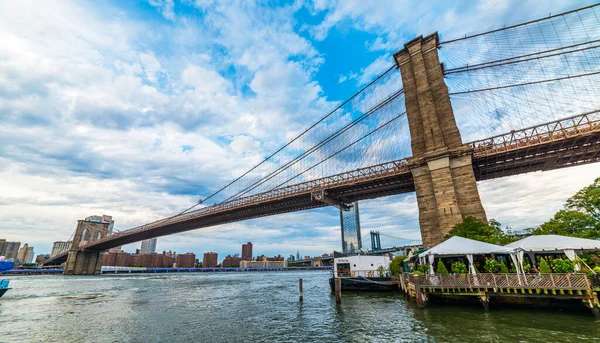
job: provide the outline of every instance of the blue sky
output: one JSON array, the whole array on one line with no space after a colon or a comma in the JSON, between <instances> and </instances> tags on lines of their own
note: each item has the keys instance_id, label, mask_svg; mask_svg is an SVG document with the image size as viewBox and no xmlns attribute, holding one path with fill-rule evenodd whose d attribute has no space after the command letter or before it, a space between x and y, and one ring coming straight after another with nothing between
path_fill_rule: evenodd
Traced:
<instances>
[{"instance_id":1,"label":"blue sky","mask_svg":"<svg viewBox=\"0 0 600 343\"><path fill-rule=\"evenodd\" d=\"M0 237L34 245L38 253L50 252L52 241L68 239L78 219L94 214L113 214L117 229L125 229L176 213L251 167L301 129L309 125L392 64L391 54L414 36L439 31L443 40L507 25L591 3L584 1L359 1L190 1L151 0L147 1L72 2L0 1L0 118ZM240 252L242 242L254 241L256 254L318 254L340 248L338 213L333 207L232 224L160 238L157 249L195 252L216 251L222 256ZM515 227L536 225L550 217L572 193L592 181L599 167L593 165L545 173L537 173L480 183L479 187L488 216ZM374 228L391 235L412 238L419 237L414 194L367 201L360 206L364 234ZM544 191L546 183L562 180L551 195Z\"/></svg>"}]
</instances>

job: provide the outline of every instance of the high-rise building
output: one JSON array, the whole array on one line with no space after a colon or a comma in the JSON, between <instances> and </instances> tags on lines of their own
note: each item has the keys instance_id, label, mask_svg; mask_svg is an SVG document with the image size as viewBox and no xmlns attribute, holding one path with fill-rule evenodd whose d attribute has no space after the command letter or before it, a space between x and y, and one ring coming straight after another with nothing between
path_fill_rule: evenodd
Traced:
<instances>
[{"instance_id":1,"label":"high-rise building","mask_svg":"<svg viewBox=\"0 0 600 343\"><path fill-rule=\"evenodd\" d=\"M216 252L206 252L208 253L204 253L203 262L203 268L216 268L218 265L217 261L218 255Z\"/></svg>"},{"instance_id":2,"label":"high-rise building","mask_svg":"<svg viewBox=\"0 0 600 343\"><path fill-rule=\"evenodd\" d=\"M300 260L300 254L298 249L296 255L296 260Z\"/></svg>"},{"instance_id":3,"label":"high-rise building","mask_svg":"<svg viewBox=\"0 0 600 343\"><path fill-rule=\"evenodd\" d=\"M223 261L222 263L222 267L224 268L239 267L241 262L241 258L236 254L235 256L228 255Z\"/></svg>"},{"instance_id":4,"label":"high-rise building","mask_svg":"<svg viewBox=\"0 0 600 343\"><path fill-rule=\"evenodd\" d=\"M34 255L35 255L33 247L30 247L28 253L28 257L27 255L25 263L29 264L33 263Z\"/></svg>"},{"instance_id":5,"label":"high-rise building","mask_svg":"<svg viewBox=\"0 0 600 343\"><path fill-rule=\"evenodd\" d=\"M42 263L46 260L50 259L51 255L49 254L39 254L41 255L37 255L35 262L38 265Z\"/></svg>"},{"instance_id":6,"label":"high-rise building","mask_svg":"<svg viewBox=\"0 0 600 343\"><path fill-rule=\"evenodd\" d=\"M3 249L5 242L6 244L6 239L0 239L0 256Z\"/></svg>"},{"instance_id":7,"label":"high-rise building","mask_svg":"<svg viewBox=\"0 0 600 343\"><path fill-rule=\"evenodd\" d=\"M147 254L151 254L155 252L156 250L157 238L151 238L153 239L143 240L141 243L140 253L143 255Z\"/></svg>"},{"instance_id":8,"label":"high-rise building","mask_svg":"<svg viewBox=\"0 0 600 343\"><path fill-rule=\"evenodd\" d=\"M2 248L0 252L0 256L5 256L6 259L13 259L17 258L18 253L21 243L19 242L8 242L4 241Z\"/></svg>"},{"instance_id":9,"label":"high-rise building","mask_svg":"<svg viewBox=\"0 0 600 343\"><path fill-rule=\"evenodd\" d=\"M109 223L109 231L108 235L111 235L113 230L114 224L114 220L112 220L112 216L106 215L102 214L104 215L93 215L86 218L85 217L85 221L101 223Z\"/></svg>"},{"instance_id":10,"label":"high-rise building","mask_svg":"<svg viewBox=\"0 0 600 343\"><path fill-rule=\"evenodd\" d=\"M20 264L28 263L26 262L29 256L30 246L29 248L28 243L25 243L19 250L16 258L22 263Z\"/></svg>"},{"instance_id":11,"label":"high-rise building","mask_svg":"<svg viewBox=\"0 0 600 343\"><path fill-rule=\"evenodd\" d=\"M252 260L253 252L253 246L251 242L247 242L246 244L242 244L242 260Z\"/></svg>"},{"instance_id":12,"label":"high-rise building","mask_svg":"<svg viewBox=\"0 0 600 343\"><path fill-rule=\"evenodd\" d=\"M56 241L53 243L53 247L50 255L53 257L64 252L67 252L70 248L72 244L72 241Z\"/></svg>"}]
</instances>

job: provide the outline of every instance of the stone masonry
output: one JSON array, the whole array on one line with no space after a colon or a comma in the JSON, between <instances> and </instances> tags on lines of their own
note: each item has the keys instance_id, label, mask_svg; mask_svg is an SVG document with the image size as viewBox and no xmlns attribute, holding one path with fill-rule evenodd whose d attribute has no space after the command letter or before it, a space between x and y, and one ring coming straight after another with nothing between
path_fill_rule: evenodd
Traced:
<instances>
[{"instance_id":1,"label":"stone masonry","mask_svg":"<svg viewBox=\"0 0 600 343\"><path fill-rule=\"evenodd\" d=\"M412 157L409 162L415 185L419 212L419 219L423 245L431 247L437 245L455 224L462 222L463 218L471 216L487 221L485 211L481 203L472 166L472 151L463 144L454 116L437 51L439 36L435 33L424 38L420 36L405 44L405 48L393 55L400 70L405 94L405 101L411 136Z\"/></svg>"},{"instance_id":2,"label":"stone masonry","mask_svg":"<svg viewBox=\"0 0 600 343\"><path fill-rule=\"evenodd\" d=\"M78 251L80 244L84 244L107 236L109 231L109 223L98 223L79 220L77 228L74 236L72 245L70 248L64 270L64 275L92 275L100 273L104 251L92 251L88 250Z\"/></svg>"}]
</instances>

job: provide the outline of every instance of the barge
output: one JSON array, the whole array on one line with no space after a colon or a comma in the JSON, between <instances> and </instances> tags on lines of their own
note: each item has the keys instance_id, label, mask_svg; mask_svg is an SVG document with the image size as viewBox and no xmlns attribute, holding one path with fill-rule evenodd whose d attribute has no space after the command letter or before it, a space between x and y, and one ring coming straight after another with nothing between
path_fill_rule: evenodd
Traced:
<instances>
[{"instance_id":1,"label":"barge","mask_svg":"<svg viewBox=\"0 0 600 343\"><path fill-rule=\"evenodd\" d=\"M334 269L332 272L332 276L329 281L332 292L335 292L335 278L341 279L341 291L356 291L379 292L386 292L398 290L398 284L396 279L390 276L388 270L390 259L386 256L373 256L359 255L339 258L334 258Z\"/></svg>"}]
</instances>

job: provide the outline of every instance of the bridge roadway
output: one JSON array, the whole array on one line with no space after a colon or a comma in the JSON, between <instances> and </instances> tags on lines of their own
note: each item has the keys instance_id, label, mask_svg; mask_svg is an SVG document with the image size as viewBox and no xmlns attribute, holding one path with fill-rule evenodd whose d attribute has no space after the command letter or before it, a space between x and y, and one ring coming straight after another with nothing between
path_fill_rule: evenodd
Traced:
<instances>
[{"instance_id":1,"label":"bridge roadway","mask_svg":"<svg viewBox=\"0 0 600 343\"><path fill-rule=\"evenodd\" d=\"M312 199L311 192L326 190L329 197L345 203L415 191L410 169L415 162L407 158L300 183L214 205L173 217L160 220L80 246L80 250L102 250L151 238L222 224L266 216L327 206L327 204ZM544 171L600 161L600 109L575 116L464 144L466 152L472 151L474 172L477 180L484 180L537 171ZM67 252L56 256L45 263L58 263L66 260Z\"/></svg>"}]
</instances>

